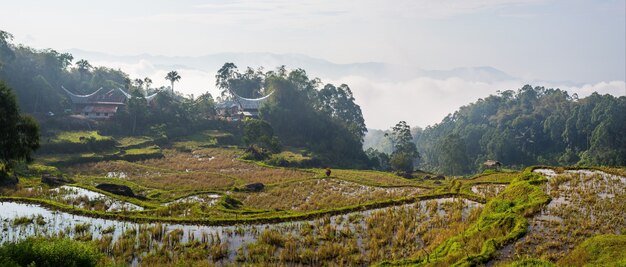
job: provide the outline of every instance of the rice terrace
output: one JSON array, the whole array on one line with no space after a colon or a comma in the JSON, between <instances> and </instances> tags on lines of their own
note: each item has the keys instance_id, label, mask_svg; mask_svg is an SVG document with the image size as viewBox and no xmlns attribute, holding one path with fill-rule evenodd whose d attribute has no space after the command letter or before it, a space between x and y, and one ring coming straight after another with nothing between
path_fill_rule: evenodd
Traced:
<instances>
[{"instance_id":1,"label":"rice terrace","mask_svg":"<svg viewBox=\"0 0 626 267\"><path fill-rule=\"evenodd\" d=\"M593 1L470 1L400 0L388 1L184 0L88 1L23 1L4 2L0 11L0 267L73 266L626 266L626 2L619 0Z\"/></svg>"}]
</instances>

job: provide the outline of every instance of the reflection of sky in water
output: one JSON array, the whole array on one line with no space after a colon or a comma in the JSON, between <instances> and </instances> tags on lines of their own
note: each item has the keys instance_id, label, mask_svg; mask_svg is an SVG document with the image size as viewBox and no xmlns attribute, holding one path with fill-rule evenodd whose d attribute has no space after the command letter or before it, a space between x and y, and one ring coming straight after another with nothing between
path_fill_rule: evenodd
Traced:
<instances>
[{"instance_id":1,"label":"reflection of sky in water","mask_svg":"<svg viewBox=\"0 0 626 267\"><path fill-rule=\"evenodd\" d=\"M113 227L113 241L116 241L126 230L153 227L157 223L137 223L88 217L50 210L37 205L8 202L0 202L0 225L3 230L0 236L2 242L18 240L33 235L52 235L64 231L71 237L78 236L74 231L75 225L86 224L91 225L90 230L94 239L101 238L103 230ZM182 243L191 240L201 240L203 236L212 235L219 236L222 242L226 241L229 245L229 261L234 260L238 248L246 244L256 241L257 235L265 229L275 229L285 233L296 233L305 224L321 224L322 219L317 220L297 221L269 224L222 226L207 226L199 225L162 223L165 234L177 229L183 230ZM439 204L453 202L459 199L447 198L420 201L416 203L333 216L330 216L330 223L336 226L338 231L348 226L353 231L357 224L366 227L363 219L351 224L347 218L354 214L360 213L366 218L376 212L391 209L412 208L416 205L421 205L420 210L426 213L428 202L434 201ZM12 221L16 218L23 217L33 218L39 215L43 217L46 223L40 226L36 223L14 226ZM462 199L463 203L462 215L465 220L472 209L483 205L469 200ZM443 205L438 205L437 214L442 216L446 213ZM238 228L244 230L242 235L237 233ZM363 236L359 236L358 242L362 243ZM342 216L341 224L337 219Z\"/></svg>"},{"instance_id":2,"label":"reflection of sky in water","mask_svg":"<svg viewBox=\"0 0 626 267\"><path fill-rule=\"evenodd\" d=\"M167 206L176 203L200 203L205 204L209 206L213 206L216 203L220 196L219 194L199 194L181 198L170 202L165 203L162 205Z\"/></svg>"},{"instance_id":3,"label":"reflection of sky in water","mask_svg":"<svg viewBox=\"0 0 626 267\"><path fill-rule=\"evenodd\" d=\"M143 210L143 207L130 203L112 198L108 196L101 193L78 187L72 186L64 186L66 185L55 188L50 191L55 191L61 193L63 199L68 200L76 199L82 197L86 197L90 201L103 201L108 208L107 211L119 211L124 210L128 211ZM81 204L81 209L84 206Z\"/></svg>"}]
</instances>

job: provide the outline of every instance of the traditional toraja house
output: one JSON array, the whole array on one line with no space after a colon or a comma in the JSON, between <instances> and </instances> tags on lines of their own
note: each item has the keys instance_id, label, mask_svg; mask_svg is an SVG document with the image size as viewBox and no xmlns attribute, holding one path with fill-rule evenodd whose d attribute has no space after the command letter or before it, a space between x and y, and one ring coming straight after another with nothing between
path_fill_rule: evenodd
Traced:
<instances>
[{"instance_id":1,"label":"traditional toraja house","mask_svg":"<svg viewBox=\"0 0 626 267\"><path fill-rule=\"evenodd\" d=\"M231 93L233 96L232 100L228 100L220 103L216 105L216 108L218 116L225 118L231 117L236 119L251 118L257 118L259 113L259 109L262 104L268 101L273 92L270 93L265 96L258 98L253 99L247 98L242 97L231 91Z\"/></svg>"},{"instance_id":2,"label":"traditional toraja house","mask_svg":"<svg viewBox=\"0 0 626 267\"><path fill-rule=\"evenodd\" d=\"M486 169L500 169L500 168L502 165L502 163L498 161L492 160L488 160L484 162L483 165L485 168Z\"/></svg>"},{"instance_id":3,"label":"traditional toraja house","mask_svg":"<svg viewBox=\"0 0 626 267\"><path fill-rule=\"evenodd\" d=\"M227 118L235 116L240 113L239 112L240 107L238 103L232 100L226 100L216 105L216 113L218 117Z\"/></svg>"},{"instance_id":4,"label":"traditional toraja house","mask_svg":"<svg viewBox=\"0 0 626 267\"><path fill-rule=\"evenodd\" d=\"M118 88L105 91L101 88L90 94L84 95L78 95L71 92L62 86L61 87L68 95L72 103L72 113L92 119L105 119L109 118L118 112L119 108L125 104L127 99L131 97L129 94ZM149 104L153 100L156 94L148 96L146 98Z\"/></svg>"},{"instance_id":5,"label":"traditional toraja house","mask_svg":"<svg viewBox=\"0 0 626 267\"><path fill-rule=\"evenodd\" d=\"M158 92L156 93L151 94L153 95L144 96L144 99L146 99L148 105L150 105L154 102L153 101L158 94ZM132 95L129 94L118 88L119 91L123 93L126 97L126 99L132 98Z\"/></svg>"}]
</instances>

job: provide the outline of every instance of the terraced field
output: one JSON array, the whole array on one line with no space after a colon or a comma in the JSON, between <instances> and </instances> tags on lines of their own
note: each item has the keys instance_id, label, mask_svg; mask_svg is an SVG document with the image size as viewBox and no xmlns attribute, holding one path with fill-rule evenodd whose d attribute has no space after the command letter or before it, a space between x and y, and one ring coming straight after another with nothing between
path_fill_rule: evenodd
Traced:
<instances>
[{"instance_id":1,"label":"terraced field","mask_svg":"<svg viewBox=\"0 0 626 267\"><path fill-rule=\"evenodd\" d=\"M422 265L445 266L454 264L483 265L523 264L534 261L544 264L571 263L573 253L584 253L581 243L599 234L620 235L626 232L625 203L626 180L621 169L603 170L528 169L522 172L489 173L471 178L407 179L385 172L353 170L333 170L329 177L323 169L298 169L273 167L238 159L244 151L233 147L208 147L197 142L183 141L160 149L162 157L131 161L117 160L70 164L65 161L56 168L44 160L19 170L20 184L0 189L0 212L1 243L16 242L29 236L69 238L93 244L103 256L100 264L156 266L178 264L206 266L239 264L266 265ZM70 178L69 184L53 186L41 182L43 173ZM133 195L120 195L99 189L101 184L123 185L132 190ZM126 145L137 149L155 145L150 140L125 140Z\"/></svg>"}]
</instances>

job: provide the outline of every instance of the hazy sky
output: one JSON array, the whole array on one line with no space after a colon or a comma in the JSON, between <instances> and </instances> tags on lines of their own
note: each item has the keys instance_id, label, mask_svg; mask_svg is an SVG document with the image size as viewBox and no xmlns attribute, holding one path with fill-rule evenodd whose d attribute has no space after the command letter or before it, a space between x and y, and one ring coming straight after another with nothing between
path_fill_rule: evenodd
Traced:
<instances>
[{"instance_id":1,"label":"hazy sky","mask_svg":"<svg viewBox=\"0 0 626 267\"><path fill-rule=\"evenodd\" d=\"M224 52L262 52L303 54L337 63L382 62L426 69L448 69L473 66L491 66L519 78L520 83L529 80L574 82L589 87L599 84L613 84L612 90L623 93L626 76L626 9L624 0L565 1L537 0L412 0L384 1L363 0L357 1L317 0L305 1L285 0L245 1L232 0L200 1L193 0L171 1L144 0L70 1L21 1L3 1L0 10L0 29L13 33L16 42L39 48L62 50L74 48L120 55L148 54L196 56ZM383 127L383 117L374 119L373 112L365 112L367 121L375 121L373 127ZM449 112L475 99L461 99L445 107ZM339 80L370 87L361 78L347 77ZM435 114L436 119L414 121L422 126L442 119L441 114ZM479 84L487 93L503 89ZM374 99L357 99L366 110L366 103L376 103ZM435 82L423 86L436 86Z\"/></svg>"}]
</instances>

